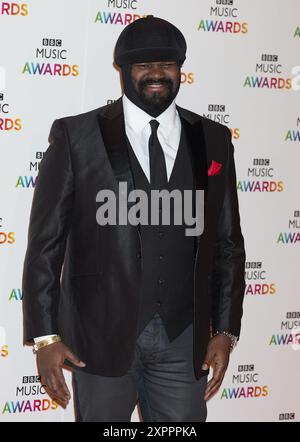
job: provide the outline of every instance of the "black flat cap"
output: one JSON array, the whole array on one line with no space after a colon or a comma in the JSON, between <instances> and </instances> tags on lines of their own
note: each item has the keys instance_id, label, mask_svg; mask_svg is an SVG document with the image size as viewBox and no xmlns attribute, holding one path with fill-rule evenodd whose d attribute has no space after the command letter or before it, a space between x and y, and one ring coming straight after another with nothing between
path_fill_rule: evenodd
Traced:
<instances>
[{"instance_id":1,"label":"black flat cap","mask_svg":"<svg viewBox=\"0 0 300 442\"><path fill-rule=\"evenodd\" d=\"M119 66L126 64L160 61L176 61L183 63L186 57L186 42L184 37L180 30L172 24L165 20L149 14L147 17L136 20L124 28L119 37L115 46L114 59L115 63Z\"/></svg>"}]
</instances>

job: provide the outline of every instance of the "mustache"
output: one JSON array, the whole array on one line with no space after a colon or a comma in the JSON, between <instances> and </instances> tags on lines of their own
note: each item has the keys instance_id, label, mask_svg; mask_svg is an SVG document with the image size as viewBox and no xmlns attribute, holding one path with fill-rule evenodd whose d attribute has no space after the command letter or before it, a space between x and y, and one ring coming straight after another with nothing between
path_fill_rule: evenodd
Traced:
<instances>
[{"instance_id":1,"label":"mustache","mask_svg":"<svg viewBox=\"0 0 300 442\"><path fill-rule=\"evenodd\" d=\"M166 86L171 87L173 86L173 84L172 80L166 78L162 78L160 79L149 79L141 80L139 83L140 88L142 89L149 85L161 84L165 84Z\"/></svg>"}]
</instances>

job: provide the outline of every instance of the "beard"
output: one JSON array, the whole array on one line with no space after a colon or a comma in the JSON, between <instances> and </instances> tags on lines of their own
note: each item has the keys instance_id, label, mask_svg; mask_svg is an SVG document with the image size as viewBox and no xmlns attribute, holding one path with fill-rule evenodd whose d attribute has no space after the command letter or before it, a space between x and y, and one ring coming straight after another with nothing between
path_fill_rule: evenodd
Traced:
<instances>
[{"instance_id":1,"label":"beard","mask_svg":"<svg viewBox=\"0 0 300 442\"><path fill-rule=\"evenodd\" d=\"M137 85L134 85L131 76L131 65L127 64L122 67L122 76L123 90L126 96L136 105L150 115L156 118L159 115L168 107L175 98L178 93L180 86L180 72L177 81L173 81L169 78L163 77L159 79L153 79L149 78L139 81ZM147 85L152 84L157 84L162 83L166 85L167 90L162 93L159 91L153 91L150 93L146 91Z\"/></svg>"},{"instance_id":2,"label":"beard","mask_svg":"<svg viewBox=\"0 0 300 442\"><path fill-rule=\"evenodd\" d=\"M149 114L160 114L169 106L176 96L178 92L179 86L175 87L174 83L171 79L165 78L159 79L148 79L142 80L136 85L137 93L140 99L143 104L148 110ZM147 86L156 84L160 84L165 85L166 89L166 93L162 93L157 91L152 91L152 93L147 93Z\"/></svg>"}]
</instances>

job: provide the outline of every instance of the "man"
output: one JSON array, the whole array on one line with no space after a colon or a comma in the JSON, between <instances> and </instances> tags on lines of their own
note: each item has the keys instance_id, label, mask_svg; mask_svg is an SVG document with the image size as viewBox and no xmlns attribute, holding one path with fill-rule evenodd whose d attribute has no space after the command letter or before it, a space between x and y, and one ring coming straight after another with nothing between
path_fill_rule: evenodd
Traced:
<instances>
[{"instance_id":1,"label":"man","mask_svg":"<svg viewBox=\"0 0 300 442\"><path fill-rule=\"evenodd\" d=\"M180 85L181 67L185 59L186 43L182 33L169 22L149 15L129 25L121 32L115 48L115 62L121 71L124 95L114 103L80 115L55 120L50 133L50 145L42 161L33 200L23 278L25 342L35 341L39 374L49 393L65 406L71 398L61 370L64 363L74 368L75 409L77 421L129 421L139 395L142 400L143 419L149 421L206 421L206 403L219 389L228 364L230 352L239 337L244 289L244 243L240 228L233 149L229 128L175 105L175 101ZM126 183L129 190L142 189L149 198L153 190L193 190L193 211L197 207L195 191L204 190L204 231L196 236L186 236L185 225L164 224L115 224L98 225L96 212L99 208L97 192L108 189L120 197L118 183ZM207 382L210 365L213 369L211 381Z\"/></svg>"}]
</instances>

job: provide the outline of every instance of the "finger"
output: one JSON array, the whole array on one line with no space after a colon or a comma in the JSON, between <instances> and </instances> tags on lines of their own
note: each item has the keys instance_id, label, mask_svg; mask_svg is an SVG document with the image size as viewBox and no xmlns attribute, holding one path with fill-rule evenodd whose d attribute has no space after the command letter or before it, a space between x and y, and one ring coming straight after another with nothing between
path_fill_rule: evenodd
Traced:
<instances>
[{"instance_id":1,"label":"finger","mask_svg":"<svg viewBox=\"0 0 300 442\"><path fill-rule=\"evenodd\" d=\"M50 398L56 401L58 400L56 392L49 387L50 386L45 385L45 387L44 387L46 392Z\"/></svg>"},{"instance_id":2,"label":"finger","mask_svg":"<svg viewBox=\"0 0 300 442\"><path fill-rule=\"evenodd\" d=\"M52 373L48 374L43 378L43 385L49 390L52 392L54 392L56 389L56 383L55 379L52 374Z\"/></svg>"},{"instance_id":3,"label":"finger","mask_svg":"<svg viewBox=\"0 0 300 442\"><path fill-rule=\"evenodd\" d=\"M59 382L57 379L55 371L49 378L50 380L49 387L50 387L53 393L55 398L57 398L63 402L67 402L67 398L63 392L61 390Z\"/></svg>"},{"instance_id":4,"label":"finger","mask_svg":"<svg viewBox=\"0 0 300 442\"><path fill-rule=\"evenodd\" d=\"M41 376L41 384L49 396L53 397L56 396L57 384L55 378L52 374L50 374L46 376Z\"/></svg>"},{"instance_id":5,"label":"finger","mask_svg":"<svg viewBox=\"0 0 300 442\"><path fill-rule=\"evenodd\" d=\"M205 360L202 366L202 370L208 370L210 365L209 361L206 360L206 362Z\"/></svg>"},{"instance_id":6,"label":"finger","mask_svg":"<svg viewBox=\"0 0 300 442\"><path fill-rule=\"evenodd\" d=\"M214 372L213 378L208 382L205 392L205 394L206 396L211 394L216 389L218 390L223 380L225 373L225 371L222 371L221 373L216 376Z\"/></svg>"},{"instance_id":7,"label":"finger","mask_svg":"<svg viewBox=\"0 0 300 442\"><path fill-rule=\"evenodd\" d=\"M225 367L220 365L216 364L213 369L213 378L217 381L219 381L225 373Z\"/></svg>"},{"instance_id":8,"label":"finger","mask_svg":"<svg viewBox=\"0 0 300 442\"><path fill-rule=\"evenodd\" d=\"M217 382L213 377L208 383L206 387L205 394L208 394L213 387L217 384Z\"/></svg>"},{"instance_id":9,"label":"finger","mask_svg":"<svg viewBox=\"0 0 300 442\"><path fill-rule=\"evenodd\" d=\"M204 400L208 400L212 398L217 392L219 389L221 385L221 382L218 382L218 383L214 385L214 386L209 392L205 392Z\"/></svg>"},{"instance_id":10,"label":"finger","mask_svg":"<svg viewBox=\"0 0 300 442\"><path fill-rule=\"evenodd\" d=\"M201 370L208 370L212 362L213 356L214 355L209 354L208 352L205 357L205 359L203 363L201 368L203 369Z\"/></svg>"},{"instance_id":11,"label":"finger","mask_svg":"<svg viewBox=\"0 0 300 442\"><path fill-rule=\"evenodd\" d=\"M52 382L50 380L46 380L43 382L43 386L46 392L51 398L55 398L56 397L56 393L54 389L53 390Z\"/></svg>"},{"instance_id":12,"label":"finger","mask_svg":"<svg viewBox=\"0 0 300 442\"><path fill-rule=\"evenodd\" d=\"M40 375L40 382L42 386L47 386L47 380L45 376L44 375Z\"/></svg>"},{"instance_id":13,"label":"finger","mask_svg":"<svg viewBox=\"0 0 300 442\"><path fill-rule=\"evenodd\" d=\"M209 391L214 388L217 384L222 382L223 378L222 376L220 379L215 379L214 377L212 378L211 378L207 385L206 390Z\"/></svg>"},{"instance_id":14,"label":"finger","mask_svg":"<svg viewBox=\"0 0 300 442\"><path fill-rule=\"evenodd\" d=\"M225 374L225 370L219 370L221 371L214 370L213 375L213 376L210 380L207 385L208 390L209 389L213 388L216 383L221 382L222 382L223 379Z\"/></svg>"},{"instance_id":15,"label":"finger","mask_svg":"<svg viewBox=\"0 0 300 442\"><path fill-rule=\"evenodd\" d=\"M55 403L65 409L67 406L69 402L70 401L63 401L58 398L54 396L53 400L54 400Z\"/></svg>"},{"instance_id":16,"label":"finger","mask_svg":"<svg viewBox=\"0 0 300 442\"><path fill-rule=\"evenodd\" d=\"M68 349L66 352L66 358L75 365L79 367L83 367L87 365L82 361L72 352Z\"/></svg>"},{"instance_id":17,"label":"finger","mask_svg":"<svg viewBox=\"0 0 300 442\"><path fill-rule=\"evenodd\" d=\"M48 385L51 390L56 394L56 393L58 386L57 382L56 377L53 373L52 371L48 379Z\"/></svg>"},{"instance_id":18,"label":"finger","mask_svg":"<svg viewBox=\"0 0 300 442\"><path fill-rule=\"evenodd\" d=\"M61 368L57 368L54 373L55 373L56 378L58 386L57 384L57 387L58 391L68 400L70 399L71 395L66 383L65 380L63 373Z\"/></svg>"},{"instance_id":19,"label":"finger","mask_svg":"<svg viewBox=\"0 0 300 442\"><path fill-rule=\"evenodd\" d=\"M69 403L69 399L68 397L60 387L58 387L58 388L54 393L54 399L56 402L59 401L66 405Z\"/></svg>"}]
</instances>

